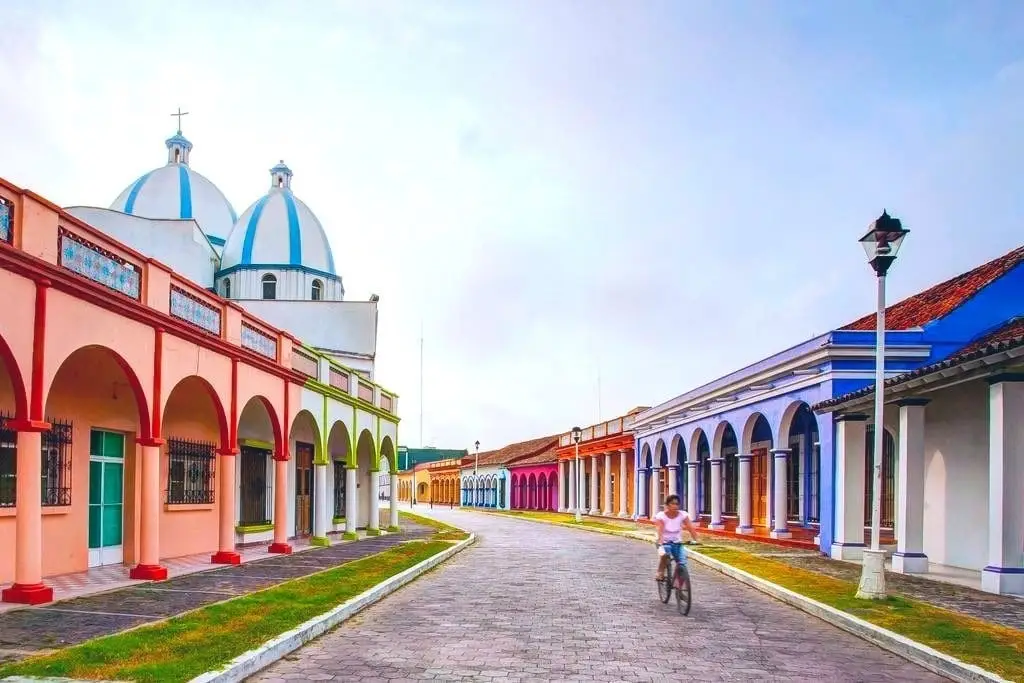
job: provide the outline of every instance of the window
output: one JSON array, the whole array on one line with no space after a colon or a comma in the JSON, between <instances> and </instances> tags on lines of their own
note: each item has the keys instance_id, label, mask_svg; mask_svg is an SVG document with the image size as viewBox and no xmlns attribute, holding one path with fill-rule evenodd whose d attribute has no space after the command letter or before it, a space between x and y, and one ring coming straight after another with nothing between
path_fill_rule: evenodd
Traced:
<instances>
[{"instance_id":1,"label":"window","mask_svg":"<svg viewBox=\"0 0 1024 683\"><path fill-rule=\"evenodd\" d=\"M895 465L896 455L894 438L889 431L885 430L883 434L882 482L881 509L881 518L880 527L886 529L894 529L895 507L894 491L895 487ZM865 499L864 510L865 526L870 526L872 522L872 514L874 475L874 425L869 425L866 430L865 459Z\"/></svg>"},{"instance_id":2,"label":"window","mask_svg":"<svg viewBox=\"0 0 1024 683\"><path fill-rule=\"evenodd\" d=\"M808 521L814 523L820 523L820 481L819 477L820 461L820 443L814 443L811 454L809 480L810 494L809 514Z\"/></svg>"},{"instance_id":3,"label":"window","mask_svg":"<svg viewBox=\"0 0 1024 683\"><path fill-rule=\"evenodd\" d=\"M272 300L276 299L276 290L277 280L275 276L270 274L267 274L262 277L262 298L265 300Z\"/></svg>"},{"instance_id":4,"label":"window","mask_svg":"<svg viewBox=\"0 0 1024 683\"><path fill-rule=\"evenodd\" d=\"M0 508L13 507L16 503L16 432L6 427L6 421L10 417L0 413Z\"/></svg>"},{"instance_id":5,"label":"window","mask_svg":"<svg viewBox=\"0 0 1024 683\"><path fill-rule=\"evenodd\" d=\"M230 279L226 278L223 282L223 295L226 299L231 297L231 284Z\"/></svg>"},{"instance_id":6,"label":"window","mask_svg":"<svg viewBox=\"0 0 1024 683\"><path fill-rule=\"evenodd\" d=\"M333 516L337 518L345 517L346 497L346 461L338 460L333 461L333 474L334 478L333 491L334 509Z\"/></svg>"},{"instance_id":7,"label":"window","mask_svg":"<svg viewBox=\"0 0 1024 683\"><path fill-rule=\"evenodd\" d=\"M41 435L42 460L41 467L41 489L43 506L66 506L71 504L71 461L72 427L70 422L51 421L51 429Z\"/></svg>"},{"instance_id":8,"label":"window","mask_svg":"<svg viewBox=\"0 0 1024 683\"><path fill-rule=\"evenodd\" d=\"M323 285L321 281L317 279L315 279L312 284L311 289L311 299L314 301L318 301L322 299L322 295Z\"/></svg>"},{"instance_id":9,"label":"window","mask_svg":"<svg viewBox=\"0 0 1024 683\"><path fill-rule=\"evenodd\" d=\"M801 512L800 507L801 497L800 493L801 487L800 477L801 473L801 460L804 456L801 447L801 441L797 440L790 443L790 451L787 462L787 519L791 522L801 522Z\"/></svg>"},{"instance_id":10,"label":"window","mask_svg":"<svg viewBox=\"0 0 1024 683\"><path fill-rule=\"evenodd\" d=\"M728 515L736 515L738 508L738 458L736 457L737 449L734 447L727 450L723 448L723 456L724 461L722 467L724 474L724 493L723 514Z\"/></svg>"},{"instance_id":11,"label":"window","mask_svg":"<svg viewBox=\"0 0 1024 683\"><path fill-rule=\"evenodd\" d=\"M212 504L215 499L215 446L212 442L195 441L170 437L167 441L168 465L168 484L166 502L170 504Z\"/></svg>"},{"instance_id":12,"label":"window","mask_svg":"<svg viewBox=\"0 0 1024 683\"><path fill-rule=\"evenodd\" d=\"M268 490L270 485L267 475L267 462L270 454L269 450L246 446L242 446L240 456L241 477L240 488L241 495L239 521L240 525L256 525L269 524L270 520L267 511Z\"/></svg>"}]
</instances>

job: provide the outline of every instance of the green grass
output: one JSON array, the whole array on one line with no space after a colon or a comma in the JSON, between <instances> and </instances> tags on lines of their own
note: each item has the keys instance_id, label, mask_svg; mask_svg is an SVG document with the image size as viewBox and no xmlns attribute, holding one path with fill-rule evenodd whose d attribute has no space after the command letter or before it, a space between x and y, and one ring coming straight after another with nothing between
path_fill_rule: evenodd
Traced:
<instances>
[{"instance_id":1,"label":"green grass","mask_svg":"<svg viewBox=\"0 0 1024 683\"><path fill-rule=\"evenodd\" d=\"M1024 632L899 596L891 596L881 602L856 599L856 584L791 566L781 562L756 556L739 550L711 545L701 545L698 552L857 617L1011 680L1024 680Z\"/></svg>"},{"instance_id":2,"label":"green grass","mask_svg":"<svg viewBox=\"0 0 1024 683\"><path fill-rule=\"evenodd\" d=\"M188 680L206 671L218 668L235 657L268 641L310 619L324 613L394 575L450 547L444 540L433 539L419 543L410 543L307 577L287 582L266 590L202 608L157 624L94 640L53 653L0 667L0 678L13 675L55 676L85 679L114 679L166 683Z\"/></svg>"},{"instance_id":3,"label":"green grass","mask_svg":"<svg viewBox=\"0 0 1024 683\"><path fill-rule=\"evenodd\" d=\"M399 511L400 517L414 523L434 529L435 533L432 538L437 540L458 541L468 538L469 534L458 528L444 523L435 519L404 511Z\"/></svg>"}]
</instances>

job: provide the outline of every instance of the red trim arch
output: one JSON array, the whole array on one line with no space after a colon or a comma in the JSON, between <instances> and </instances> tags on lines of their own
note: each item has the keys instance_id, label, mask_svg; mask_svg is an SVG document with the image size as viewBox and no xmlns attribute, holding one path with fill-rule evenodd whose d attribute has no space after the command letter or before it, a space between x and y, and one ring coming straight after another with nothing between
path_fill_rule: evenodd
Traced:
<instances>
[{"instance_id":1,"label":"red trim arch","mask_svg":"<svg viewBox=\"0 0 1024 683\"><path fill-rule=\"evenodd\" d=\"M283 459L287 460L287 449L284 445L280 420L270 400L263 396L258 394L254 394L246 400L238 414L234 427L235 434L237 439L238 423L246 407L252 400L257 400L262 404L268 415L270 421L275 443L274 444L273 457L276 459L281 459L281 453L283 449L284 455Z\"/></svg>"},{"instance_id":2,"label":"red trim arch","mask_svg":"<svg viewBox=\"0 0 1024 683\"><path fill-rule=\"evenodd\" d=\"M218 395L207 379L198 375L190 375L180 379L171 389L168 393L168 403L175 390L185 382L191 380L197 380L209 396L213 404L216 415L218 427L220 434L220 447L223 452L234 448L231 439L231 432L226 413ZM162 410L154 414L160 414L161 424L165 421L166 403Z\"/></svg>"},{"instance_id":3,"label":"red trim arch","mask_svg":"<svg viewBox=\"0 0 1024 683\"><path fill-rule=\"evenodd\" d=\"M15 405L15 420L28 420L28 402L25 384L14 355L12 351L4 339L0 336L0 357L9 375L13 390Z\"/></svg>"}]
</instances>

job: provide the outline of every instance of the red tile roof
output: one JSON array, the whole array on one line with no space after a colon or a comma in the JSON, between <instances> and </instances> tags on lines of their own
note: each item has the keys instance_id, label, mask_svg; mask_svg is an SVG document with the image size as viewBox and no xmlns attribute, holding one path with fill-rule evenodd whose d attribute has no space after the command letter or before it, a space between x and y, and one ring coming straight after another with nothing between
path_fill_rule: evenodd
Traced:
<instances>
[{"instance_id":1,"label":"red tile roof","mask_svg":"<svg viewBox=\"0 0 1024 683\"><path fill-rule=\"evenodd\" d=\"M479 465L494 465L507 464L513 461L517 462L522 459L540 454L557 445L557 436L547 436L505 446L500 449L479 453ZM473 465L475 461L474 455L470 455L467 461L467 465Z\"/></svg>"},{"instance_id":2,"label":"red tile roof","mask_svg":"<svg viewBox=\"0 0 1024 683\"><path fill-rule=\"evenodd\" d=\"M552 447L537 455L529 457L516 461L510 466L515 467L528 466L546 464L553 464L557 462L559 458L556 449Z\"/></svg>"},{"instance_id":3,"label":"red tile roof","mask_svg":"<svg viewBox=\"0 0 1024 683\"><path fill-rule=\"evenodd\" d=\"M886 310L886 330L905 330L922 326L929 322L944 317L976 294L987 285L1004 275L1024 260L1024 245L996 259L890 306ZM841 328L847 330L875 330L875 314L871 313Z\"/></svg>"}]
</instances>

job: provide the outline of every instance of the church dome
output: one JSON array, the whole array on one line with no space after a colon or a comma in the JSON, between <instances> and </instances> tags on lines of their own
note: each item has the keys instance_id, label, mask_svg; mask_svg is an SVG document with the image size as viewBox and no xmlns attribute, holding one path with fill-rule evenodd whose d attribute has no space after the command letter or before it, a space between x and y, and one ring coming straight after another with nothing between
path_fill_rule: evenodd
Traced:
<instances>
[{"instance_id":1,"label":"church dome","mask_svg":"<svg viewBox=\"0 0 1024 683\"><path fill-rule=\"evenodd\" d=\"M251 205L237 220L224 246L221 269L242 267L263 268L300 268L336 276L332 251L321 223L307 206L292 193L291 186L292 172L282 161L271 170L272 184L269 192Z\"/></svg>"},{"instance_id":2,"label":"church dome","mask_svg":"<svg viewBox=\"0 0 1024 683\"><path fill-rule=\"evenodd\" d=\"M167 140L168 160L166 165L143 175L126 188L111 205L110 209L141 217L159 219L194 219L215 247L222 247L236 219L236 213L224 195L209 179L192 169L188 162L192 144L179 131Z\"/></svg>"}]
</instances>

